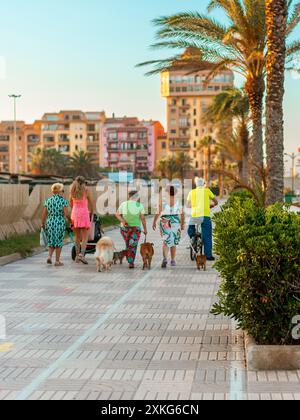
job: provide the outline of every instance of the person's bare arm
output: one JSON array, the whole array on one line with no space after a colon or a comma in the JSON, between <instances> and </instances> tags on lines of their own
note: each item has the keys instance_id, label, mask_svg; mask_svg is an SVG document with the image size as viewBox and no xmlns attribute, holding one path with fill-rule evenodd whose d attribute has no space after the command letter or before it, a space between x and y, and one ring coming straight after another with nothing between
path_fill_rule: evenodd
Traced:
<instances>
[{"instance_id":1,"label":"person's bare arm","mask_svg":"<svg viewBox=\"0 0 300 420\"><path fill-rule=\"evenodd\" d=\"M126 227L127 225L127 223L123 217L123 215L118 211L115 215L116 217L120 222L123 227Z\"/></svg>"},{"instance_id":2,"label":"person's bare arm","mask_svg":"<svg viewBox=\"0 0 300 420\"><path fill-rule=\"evenodd\" d=\"M93 214L94 216L94 211L95 211L93 198L91 193L90 190L87 190L87 198L89 206L89 210L92 216Z\"/></svg>"},{"instance_id":3,"label":"person's bare arm","mask_svg":"<svg viewBox=\"0 0 300 420\"><path fill-rule=\"evenodd\" d=\"M145 215L146 214L142 214L141 216L141 220L143 227L144 234L146 235L148 234L147 227L147 223Z\"/></svg>"},{"instance_id":4,"label":"person's bare arm","mask_svg":"<svg viewBox=\"0 0 300 420\"><path fill-rule=\"evenodd\" d=\"M45 207L44 207L42 215L42 219L41 226L43 229L45 226L48 215L48 209Z\"/></svg>"},{"instance_id":5,"label":"person's bare arm","mask_svg":"<svg viewBox=\"0 0 300 420\"><path fill-rule=\"evenodd\" d=\"M72 224L71 218L69 212L68 207L65 207L64 210L64 214L65 218L69 224Z\"/></svg>"},{"instance_id":6,"label":"person's bare arm","mask_svg":"<svg viewBox=\"0 0 300 420\"><path fill-rule=\"evenodd\" d=\"M212 200L214 204L212 207L214 207L218 206L219 203L217 199L216 198L215 196Z\"/></svg>"},{"instance_id":7,"label":"person's bare arm","mask_svg":"<svg viewBox=\"0 0 300 420\"><path fill-rule=\"evenodd\" d=\"M152 225L154 231L156 231L157 227L157 222L161 214L162 210L162 200L161 198L158 206L158 209L154 217L153 223L153 227Z\"/></svg>"}]
</instances>

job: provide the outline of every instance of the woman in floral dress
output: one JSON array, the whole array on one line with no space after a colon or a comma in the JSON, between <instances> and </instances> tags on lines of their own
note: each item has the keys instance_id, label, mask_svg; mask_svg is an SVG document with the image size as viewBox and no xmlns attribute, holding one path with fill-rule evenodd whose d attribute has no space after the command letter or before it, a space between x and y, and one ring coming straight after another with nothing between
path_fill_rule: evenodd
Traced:
<instances>
[{"instance_id":1,"label":"woman in floral dress","mask_svg":"<svg viewBox=\"0 0 300 420\"><path fill-rule=\"evenodd\" d=\"M69 205L68 201L64 197L64 185L57 183L52 186L52 197L46 200L44 205L44 209L42 217L42 227L45 231L49 249L49 254L47 262L50 266L52 263L52 258L55 251L56 257L55 267L61 267L63 265L60 259L66 227L66 219L70 224L70 218L68 209Z\"/></svg>"},{"instance_id":2,"label":"woman in floral dress","mask_svg":"<svg viewBox=\"0 0 300 420\"><path fill-rule=\"evenodd\" d=\"M163 257L162 268L167 268L168 264L169 249L171 252L171 266L176 268L176 251L181 239L181 233L185 226L184 210L181 204L176 198L177 190L172 186L167 188L166 193L166 200L160 199L159 207L153 222L153 230L157 230L157 222L160 217L160 233L163 240Z\"/></svg>"}]
</instances>

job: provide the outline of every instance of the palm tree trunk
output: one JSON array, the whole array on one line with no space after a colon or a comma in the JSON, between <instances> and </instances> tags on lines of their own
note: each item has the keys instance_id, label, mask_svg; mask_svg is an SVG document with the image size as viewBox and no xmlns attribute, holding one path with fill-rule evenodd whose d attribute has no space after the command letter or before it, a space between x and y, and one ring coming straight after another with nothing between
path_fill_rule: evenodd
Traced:
<instances>
[{"instance_id":1,"label":"palm tree trunk","mask_svg":"<svg viewBox=\"0 0 300 420\"><path fill-rule=\"evenodd\" d=\"M285 72L286 46L287 8L287 4L286 0L266 0L267 31L268 41L267 76L267 128L266 133L267 155L268 168L267 197L267 206L278 202L283 202L284 186L284 118L283 107Z\"/></svg>"},{"instance_id":2,"label":"palm tree trunk","mask_svg":"<svg viewBox=\"0 0 300 420\"><path fill-rule=\"evenodd\" d=\"M260 169L262 169L264 164L263 141L263 101L265 88L265 84L263 74L261 74L256 77L248 80L245 86L245 88L249 98L250 109L253 127L253 132L251 150L251 172L253 180L260 184L261 180Z\"/></svg>"},{"instance_id":3,"label":"palm tree trunk","mask_svg":"<svg viewBox=\"0 0 300 420\"><path fill-rule=\"evenodd\" d=\"M207 172L207 182L210 187L211 179L211 168L212 160L211 145L208 145L208 156L207 163L208 167Z\"/></svg>"},{"instance_id":4,"label":"palm tree trunk","mask_svg":"<svg viewBox=\"0 0 300 420\"><path fill-rule=\"evenodd\" d=\"M243 152L242 168L241 173L241 178L243 182L248 183L249 175L249 141L250 135L249 137L249 132L246 121L242 121L241 125L239 129L239 134L241 141Z\"/></svg>"}]
</instances>

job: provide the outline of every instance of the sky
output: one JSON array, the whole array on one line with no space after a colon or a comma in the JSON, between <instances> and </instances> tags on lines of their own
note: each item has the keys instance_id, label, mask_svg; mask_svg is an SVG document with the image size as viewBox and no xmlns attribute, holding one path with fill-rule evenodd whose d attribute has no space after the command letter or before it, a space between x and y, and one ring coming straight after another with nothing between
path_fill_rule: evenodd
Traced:
<instances>
[{"instance_id":1,"label":"sky","mask_svg":"<svg viewBox=\"0 0 300 420\"><path fill-rule=\"evenodd\" d=\"M159 120L164 124L166 120L166 109L165 100L161 98L159 76L151 77L144 77L145 70L134 68L137 63L163 56L171 52L152 51L149 47L154 40L155 29L151 22L156 17L189 10L205 12L209 0L22 0L0 0L1 11L0 42L0 120L12 119L13 110L8 95L13 93L23 95L18 104L18 118L29 123L40 118L44 112L56 112L63 109L76 109L86 111L106 110L107 115L128 116ZM286 151L291 152L300 148L299 117L300 79L288 73L286 84L285 112L286 118ZM300 28L295 35L300 38ZM216 16L221 17L217 11Z\"/></svg>"}]
</instances>

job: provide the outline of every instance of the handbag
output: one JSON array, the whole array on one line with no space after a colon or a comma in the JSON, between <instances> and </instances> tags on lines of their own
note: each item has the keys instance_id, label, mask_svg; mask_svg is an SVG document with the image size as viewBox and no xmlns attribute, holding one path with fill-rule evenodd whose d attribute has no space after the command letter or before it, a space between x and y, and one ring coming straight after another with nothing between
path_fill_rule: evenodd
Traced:
<instances>
[{"instance_id":1,"label":"handbag","mask_svg":"<svg viewBox=\"0 0 300 420\"><path fill-rule=\"evenodd\" d=\"M45 230L42 228L40 232L40 246L43 247L47 247L47 238Z\"/></svg>"}]
</instances>

